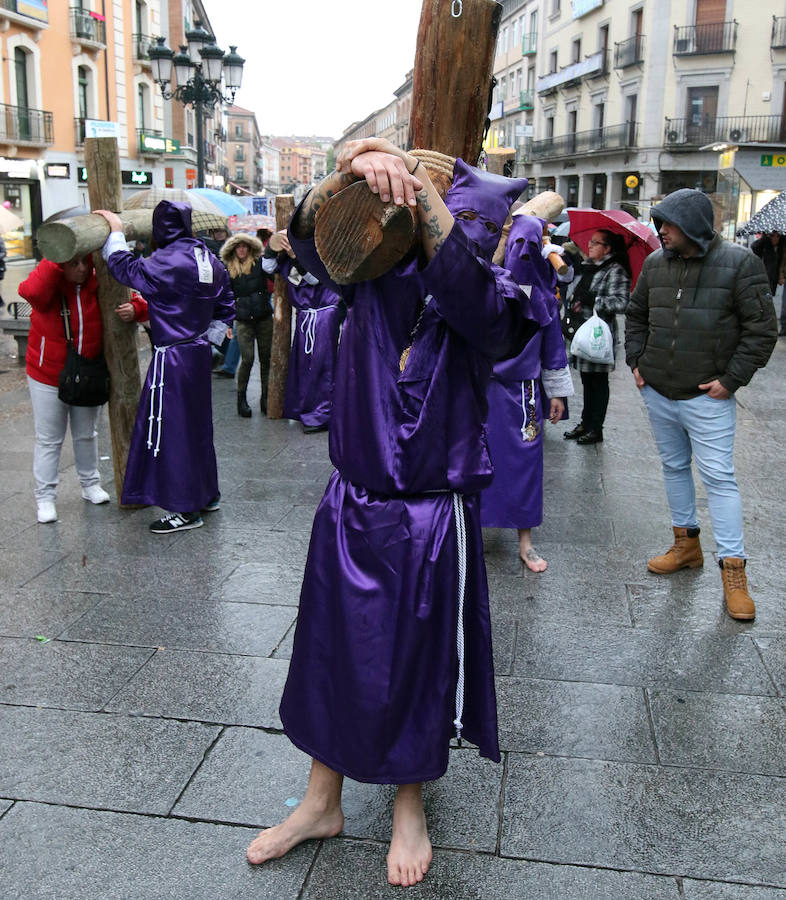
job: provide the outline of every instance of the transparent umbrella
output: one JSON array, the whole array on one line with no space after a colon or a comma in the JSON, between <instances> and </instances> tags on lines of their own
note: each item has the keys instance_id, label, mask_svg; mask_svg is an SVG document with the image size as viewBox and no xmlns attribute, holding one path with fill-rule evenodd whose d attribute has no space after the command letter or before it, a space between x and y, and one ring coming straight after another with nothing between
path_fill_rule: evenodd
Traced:
<instances>
[{"instance_id":1,"label":"transparent umbrella","mask_svg":"<svg viewBox=\"0 0 786 900\"><path fill-rule=\"evenodd\" d=\"M194 232L207 231L227 228L227 216L206 197L181 189L177 189L153 187L142 191L135 192L124 204L125 209L153 209L163 200L177 201L189 204L192 208L192 227Z\"/></svg>"}]
</instances>

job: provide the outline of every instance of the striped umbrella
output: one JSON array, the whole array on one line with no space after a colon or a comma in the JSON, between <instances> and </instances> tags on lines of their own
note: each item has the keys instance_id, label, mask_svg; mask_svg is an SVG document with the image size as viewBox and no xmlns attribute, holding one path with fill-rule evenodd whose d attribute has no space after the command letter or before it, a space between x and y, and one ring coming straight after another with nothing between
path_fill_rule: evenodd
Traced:
<instances>
[{"instance_id":1,"label":"striped umbrella","mask_svg":"<svg viewBox=\"0 0 786 900\"><path fill-rule=\"evenodd\" d=\"M185 190L168 188L153 187L148 189L135 192L124 204L124 209L149 209L154 208L163 200L177 201L189 204L192 208L192 228L195 233L227 228L227 216L206 197Z\"/></svg>"}]
</instances>

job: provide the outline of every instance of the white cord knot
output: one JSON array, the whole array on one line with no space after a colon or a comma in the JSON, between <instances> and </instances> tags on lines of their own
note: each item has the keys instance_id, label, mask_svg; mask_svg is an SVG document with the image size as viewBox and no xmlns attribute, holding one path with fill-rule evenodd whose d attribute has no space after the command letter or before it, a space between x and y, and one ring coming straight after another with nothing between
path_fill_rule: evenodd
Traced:
<instances>
[{"instance_id":1,"label":"white cord knot","mask_svg":"<svg viewBox=\"0 0 786 900\"><path fill-rule=\"evenodd\" d=\"M461 735L463 728L462 720L464 704L465 672L464 615L464 605L466 584L467 562L467 542L465 517L463 499L459 494L453 492L453 504L457 541L458 571L459 576L458 593L457 633L456 639L458 662L458 670L455 705L455 718L453 723L456 730L457 742L461 745Z\"/></svg>"}]
</instances>

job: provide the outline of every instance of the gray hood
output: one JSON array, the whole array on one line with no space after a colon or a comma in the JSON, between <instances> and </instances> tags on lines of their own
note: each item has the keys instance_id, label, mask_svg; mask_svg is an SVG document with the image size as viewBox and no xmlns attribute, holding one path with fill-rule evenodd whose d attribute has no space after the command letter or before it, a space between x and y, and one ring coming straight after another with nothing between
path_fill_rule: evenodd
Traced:
<instances>
[{"instance_id":1,"label":"gray hood","mask_svg":"<svg viewBox=\"0 0 786 900\"><path fill-rule=\"evenodd\" d=\"M675 225L693 242L700 248L700 255L705 256L715 235L714 226L714 213L711 201L702 191L686 188L672 192L651 210L651 217L658 230L663 222ZM665 255L673 255L673 251L664 250Z\"/></svg>"}]
</instances>

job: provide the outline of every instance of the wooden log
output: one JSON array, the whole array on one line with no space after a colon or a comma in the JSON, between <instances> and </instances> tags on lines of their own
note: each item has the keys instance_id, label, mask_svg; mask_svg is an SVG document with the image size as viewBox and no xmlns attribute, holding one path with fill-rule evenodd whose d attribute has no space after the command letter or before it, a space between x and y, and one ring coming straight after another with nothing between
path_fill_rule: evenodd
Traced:
<instances>
[{"instance_id":1,"label":"wooden log","mask_svg":"<svg viewBox=\"0 0 786 900\"><path fill-rule=\"evenodd\" d=\"M93 258L98 280L98 294L103 330L103 347L111 378L109 414L115 485L119 504L123 485L131 436L141 391L141 382L136 344L137 323L124 323L115 313L115 308L130 299L130 291L111 276L100 253L94 253ZM85 159L88 176L88 191L91 209L118 210L122 207L122 191L118 148L116 138L87 138L85 142ZM81 218L102 218L95 215Z\"/></svg>"},{"instance_id":2,"label":"wooden log","mask_svg":"<svg viewBox=\"0 0 786 900\"><path fill-rule=\"evenodd\" d=\"M349 284L373 279L387 271L404 256L412 245L416 232L416 215L410 206L397 206L391 202L385 203L369 189L365 181L358 181L332 196L318 211L315 218L315 246L331 278L338 284Z\"/></svg>"},{"instance_id":3,"label":"wooden log","mask_svg":"<svg viewBox=\"0 0 786 900\"><path fill-rule=\"evenodd\" d=\"M413 94L408 146L432 149L462 159L472 165L476 165L480 154L490 108L495 46L502 10L501 4L492 0L424 0L421 12L413 77Z\"/></svg>"},{"instance_id":4,"label":"wooden log","mask_svg":"<svg viewBox=\"0 0 786 900\"><path fill-rule=\"evenodd\" d=\"M66 218L42 225L37 232L37 241L40 252L47 259L57 263L63 263L101 248L107 239L110 230L107 221L101 216L91 214ZM138 209L119 212L127 240L148 239L152 233L152 209Z\"/></svg>"},{"instance_id":5,"label":"wooden log","mask_svg":"<svg viewBox=\"0 0 786 900\"><path fill-rule=\"evenodd\" d=\"M267 417L273 419L283 418L283 410L291 342L291 325L292 311L288 297L286 280L277 273L274 279L274 319L267 401ZM286 229L294 212L294 195L287 194L276 196L276 230Z\"/></svg>"}]
</instances>

